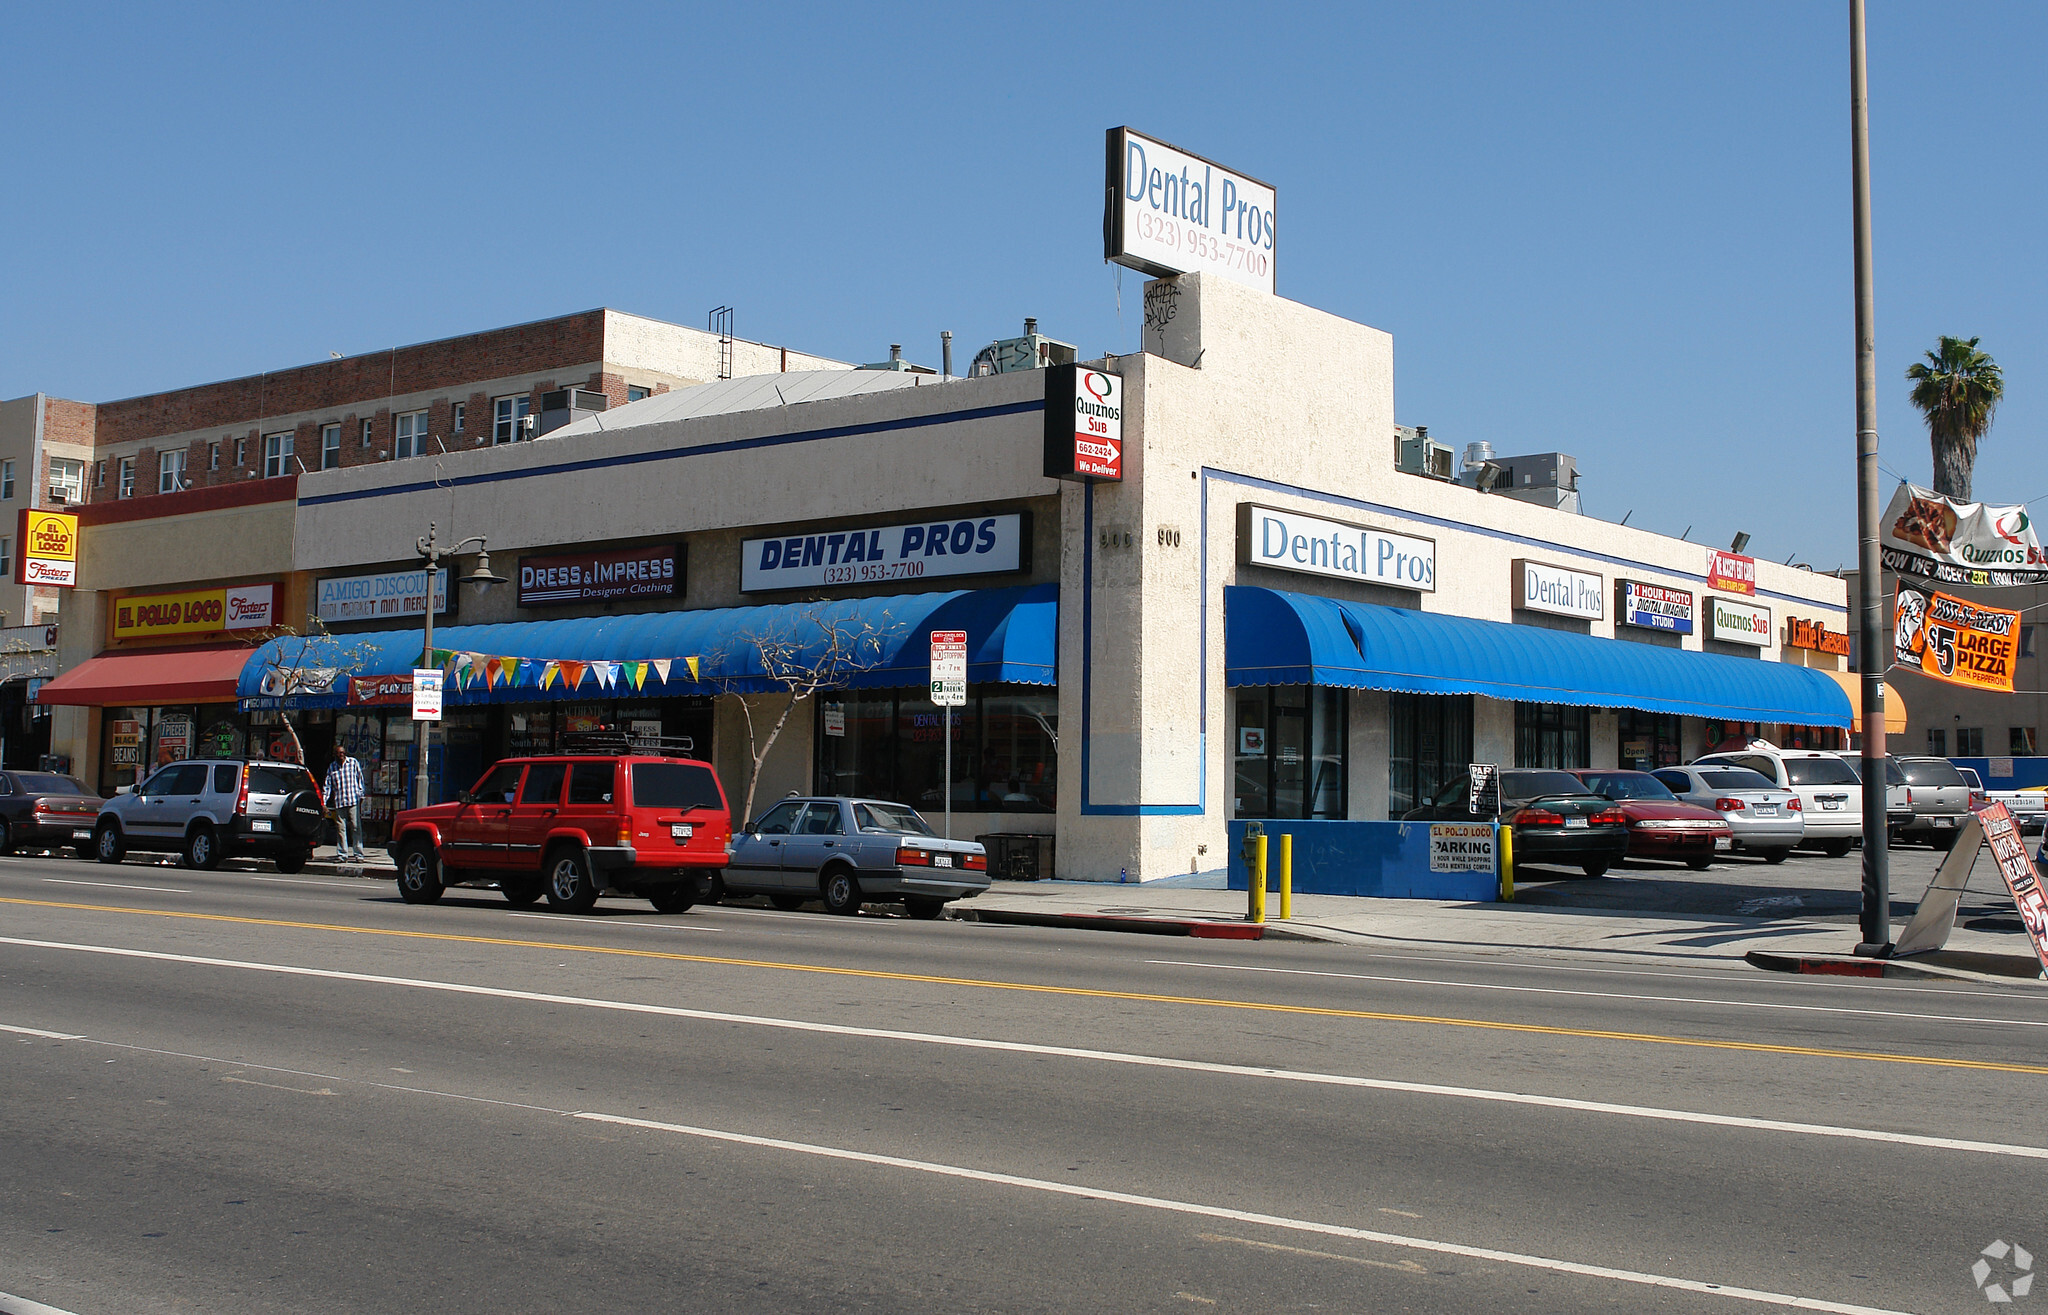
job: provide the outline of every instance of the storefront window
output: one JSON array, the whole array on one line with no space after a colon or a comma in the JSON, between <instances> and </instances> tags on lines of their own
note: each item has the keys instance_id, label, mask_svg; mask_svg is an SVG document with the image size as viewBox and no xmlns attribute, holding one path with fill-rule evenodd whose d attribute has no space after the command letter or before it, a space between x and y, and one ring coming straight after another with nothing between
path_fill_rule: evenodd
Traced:
<instances>
[{"instance_id":1,"label":"storefront window","mask_svg":"<svg viewBox=\"0 0 2048 1315\"><path fill-rule=\"evenodd\" d=\"M1395 693L1389 695L1389 817L1396 819L1430 799L1444 786L1466 772L1473 755L1473 702L1471 696L1445 696Z\"/></svg>"},{"instance_id":2,"label":"storefront window","mask_svg":"<svg viewBox=\"0 0 2048 1315\"><path fill-rule=\"evenodd\" d=\"M1589 753L1590 710L1586 708L1552 704L1516 703L1516 766L1527 768L1582 768L1590 766Z\"/></svg>"},{"instance_id":3,"label":"storefront window","mask_svg":"<svg viewBox=\"0 0 2048 1315\"><path fill-rule=\"evenodd\" d=\"M1647 771L1679 765L1682 761L1681 722L1678 716L1624 709L1619 712L1617 764L1621 769Z\"/></svg>"},{"instance_id":4,"label":"storefront window","mask_svg":"<svg viewBox=\"0 0 2048 1315\"><path fill-rule=\"evenodd\" d=\"M1231 692L1234 715L1234 815L1241 818L1341 818L1346 816L1348 745L1345 690L1295 685L1239 688Z\"/></svg>"},{"instance_id":5,"label":"storefront window","mask_svg":"<svg viewBox=\"0 0 2048 1315\"><path fill-rule=\"evenodd\" d=\"M1053 812L1056 805L1057 695L980 685L970 689L967 705L952 710L952 779L949 792L942 790L946 739L943 712L924 697L878 693L819 697L817 714L816 788L819 793L871 797L908 803L921 810L943 810L948 793L956 812Z\"/></svg>"}]
</instances>

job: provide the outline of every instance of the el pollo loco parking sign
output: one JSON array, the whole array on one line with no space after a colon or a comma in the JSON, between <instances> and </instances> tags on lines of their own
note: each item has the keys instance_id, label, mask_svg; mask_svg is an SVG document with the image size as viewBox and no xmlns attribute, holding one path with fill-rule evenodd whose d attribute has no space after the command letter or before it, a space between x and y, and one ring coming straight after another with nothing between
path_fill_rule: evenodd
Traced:
<instances>
[{"instance_id":1,"label":"el pollo loco parking sign","mask_svg":"<svg viewBox=\"0 0 2048 1315\"><path fill-rule=\"evenodd\" d=\"M1047 369L1044 444L1044 474L1049 478L1086 482L1118 482L1122 481L1124 382L1122 376L1075 365L1063 365Z\"/></svg>"}]
</instances>

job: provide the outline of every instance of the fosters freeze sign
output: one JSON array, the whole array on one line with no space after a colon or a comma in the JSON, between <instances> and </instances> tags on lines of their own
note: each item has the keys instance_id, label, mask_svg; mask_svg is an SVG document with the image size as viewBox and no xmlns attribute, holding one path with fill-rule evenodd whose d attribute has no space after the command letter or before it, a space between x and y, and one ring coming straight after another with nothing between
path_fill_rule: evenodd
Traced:
<instances>
[{"instance_id":1,"label":"fosters freeze sign","mask_svg":"<svg viewBox=\"0 0 2048 1315\"><path fill-rule=\"evenodd\" d=\"M1276 192L1270 185L1122 126L1108 130L1105 230L1105 259L1161 278L1189 272L1209 272L1268 293L1274 292Z\"/></svg>"},{"instance_id":2,"label":"fosters freeze sign","mask_svg":"<svg viewBox=\"0 0 2048 1315\"><path fill-rule=\"evenodd\" d=\"M1435 590L1435 542L1247 503L1238 505L1239 559L1242 563L1426 592Z\"/></svg>"}]
</instances>

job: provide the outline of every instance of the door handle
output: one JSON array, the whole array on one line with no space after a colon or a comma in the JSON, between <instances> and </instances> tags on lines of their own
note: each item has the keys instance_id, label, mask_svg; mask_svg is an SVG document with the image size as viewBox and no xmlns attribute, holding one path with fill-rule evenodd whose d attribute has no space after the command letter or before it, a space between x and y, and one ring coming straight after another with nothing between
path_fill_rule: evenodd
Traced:
<instances>
[{"instance_id":1,"label":"door handle","mask_svg":"<svg viewBox=\"0 0 2048 1315\"><path fill-rule=\"evenodd\" d=\"M836 847L837 842L835 841L828 840L823 842L823 847Z\"/></svg>"}]
</instances>

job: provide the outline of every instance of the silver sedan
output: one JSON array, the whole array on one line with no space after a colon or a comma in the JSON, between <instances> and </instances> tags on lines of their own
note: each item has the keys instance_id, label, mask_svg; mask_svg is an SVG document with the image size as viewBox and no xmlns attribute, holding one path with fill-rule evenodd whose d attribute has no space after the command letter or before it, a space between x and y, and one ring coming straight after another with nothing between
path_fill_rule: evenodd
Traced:
<instances>
[{"instance_id":1,"label":"silver sedan","mask_svg":"<svg viewBox=\"0 0 2048 1315\"><path fill-rule=\"evenodd\" d=\"M1773 864L1781 863L1805 835L1803 803L1796 792L1779 787L1755 770L1707 763L1684 767L1658 769L1653 775L1684 802L1716 810L1731 826L1731 849L1756 855Z\"/></svg>"},{"instance_id":2,"label":"silver sedan","mask_svg":"<svg viewBox=\"0 0 2048 1315\"><path fill-rule=\"evenodd\" d=\"M817 899L832 913L856 914L863 902L901 903L912 918L936 918L948 901L975 896L989 887L985 849L980 843L938 837L916 810L905 804L870 799L790 796L735 833L722 881L725 894L768 896L777 907L791 909Z\"/></svg>"}]
</instances>

